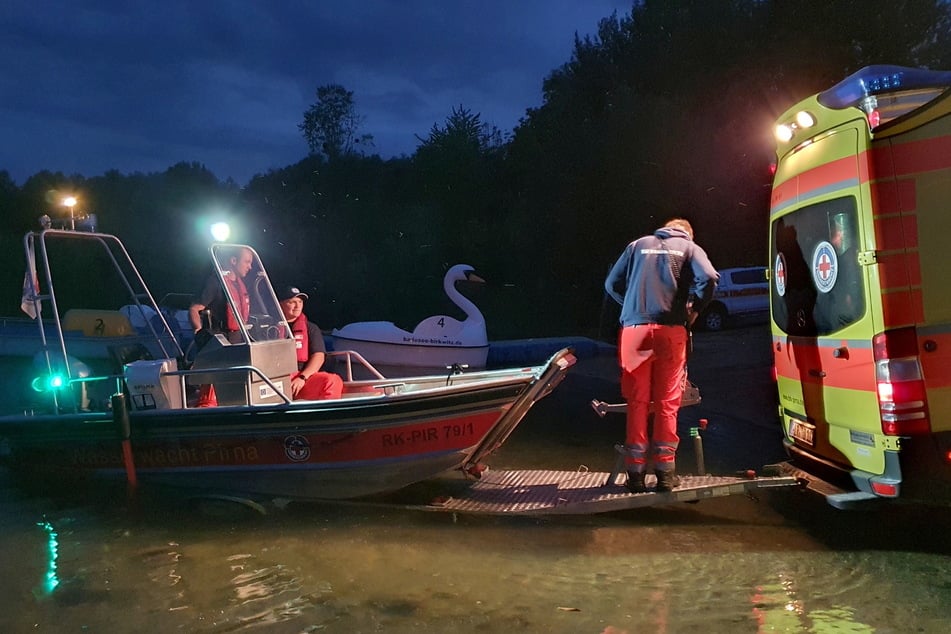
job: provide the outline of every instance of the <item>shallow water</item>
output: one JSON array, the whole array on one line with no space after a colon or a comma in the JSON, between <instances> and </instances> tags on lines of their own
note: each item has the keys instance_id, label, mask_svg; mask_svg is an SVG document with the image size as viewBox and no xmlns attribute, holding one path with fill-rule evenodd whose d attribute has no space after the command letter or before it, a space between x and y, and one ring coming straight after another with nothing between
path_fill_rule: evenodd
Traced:
<instances>
[{"instance_id":1,"label":"shallow water","mask_svg":"<svg viewBox=\"0 0 951 634\"><path fill-rule=\"evenodd\" d=\"M294 504L264 517L242 513L240 507L207 505L201 513L165 492L143 490L130 501L121 487L84 494L62 490L56 496L17 486L0 470L0 566L5 591L0 596L0 632L542 632L589 633L946 632L951 628L951 516L945 511L912 507L887 508L875 513L842 513L798 491L774 491L755 498L735 497L594 516L543 518L467 516L407 510L378 504ZM611 469L611 446L623 433L622 417L598 418L587 404L590 398L614 399L616 387L589 363L535 409L490 462L492 468ZM755 364L735 361L728 367L692 368L692 375L706 391L702 405L682 411L682 434L702 416L711 421L705 437L707 467L720 473L780 460L777 430L761 412L770 408L771 393ZM426 496L439 487L424 485L377 503ZM691 472L694 448L685 442L678 457L679 469ZM699 346L708 356L718 354L717 340L709 339ZM742 385L743 402L721 385Z\"/></svg>"},{"instance_id":2,"label":"shallow water","mask_svg":"<svg viewBox=\"0 0 951 634\"><path fill-rule=\"evenodd\" d=\"M798 512L812 516L802 523L777 514L772 503L741 498L602 516L549 519L477 517L346 505L301 505L264 518L198 517L166 498L138 500L138 508L99 499L65 507L46 498L26 497L4 485L0 513L4 519L0 549L5 576L0 622L3 632L51 631L328 632L730 632L944 632L951 623L951 568L944 545L863 529L847 540L823 533L844 528L833 512L798 499ZM892 532L903 523L892 514L882 528ZM911 512L916 525L926 517Z\"/></svg>"}]
</instances>

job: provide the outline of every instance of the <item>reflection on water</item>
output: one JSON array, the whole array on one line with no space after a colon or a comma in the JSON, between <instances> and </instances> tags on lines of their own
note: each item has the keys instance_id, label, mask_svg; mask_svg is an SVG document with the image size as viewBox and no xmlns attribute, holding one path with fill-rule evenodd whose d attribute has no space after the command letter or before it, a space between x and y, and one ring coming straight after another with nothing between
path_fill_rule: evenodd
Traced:
<instances>
[{"instance_id":1,"label":"reflection on water","mask_svg":"<svg viewBox=\"0 0 951 634\"><path fill-rule=\"evenodd\" d=\"M740 498L601 516L549 519L472 517L344 505L292 506L280 514L256 519L201 519L166 498L142 498L135 509L97 502L63 506L44 498L26 496L6 485L0 487L1 547L5 583L0 615L1 631L376 632L582 632L618 634L640 632L944 632L951 617L951 567L942 543L900 542L901 516L879 524L879 530L853 531L849 548L833 550L821 530L840 530L841 515L822 506L797 502L796 513L812 515L801 523L775 511L772 504ZM853 521L869 521L870 515L852 516ZM50 588L50 573L60 582ZM929 515L911 517L917 524Z\"/></svg>"},{"instance_id":2,"label":"reflection on water","mask_svg":"<svg viewBox=\"0 0 951 634\"><path fill-rule=\"evenodd\" d=\"M59 584L59 580L57 572L57 564L59 544L58 538L58 534L49 521L43 521L36 524L45 530L47 535L47 546L46 550L47 568L46 572L41 582L34 593L42 596L47 596L53 592Z\"/></svg>"}]
</instances>

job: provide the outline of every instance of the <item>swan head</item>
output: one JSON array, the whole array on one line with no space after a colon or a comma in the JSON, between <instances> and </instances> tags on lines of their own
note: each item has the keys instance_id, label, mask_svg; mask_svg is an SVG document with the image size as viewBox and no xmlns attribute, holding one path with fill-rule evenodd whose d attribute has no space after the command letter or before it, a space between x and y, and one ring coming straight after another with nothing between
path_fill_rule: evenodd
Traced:
<instances>
[{"instance_id":1,"label":"swan head","mask_svg":"<svg viewBox=\"0 0 951 634\"><path fill-rule=\"evenodd\" d=\"M446 273L444 279L444 286L448 294L450 288L454 288L456 282L461 281L467 281L472 282L483 283L486 281L476 274L475 270L472 266L465 264L458 264L451 267Z\"/></svg>"}]
</instances>

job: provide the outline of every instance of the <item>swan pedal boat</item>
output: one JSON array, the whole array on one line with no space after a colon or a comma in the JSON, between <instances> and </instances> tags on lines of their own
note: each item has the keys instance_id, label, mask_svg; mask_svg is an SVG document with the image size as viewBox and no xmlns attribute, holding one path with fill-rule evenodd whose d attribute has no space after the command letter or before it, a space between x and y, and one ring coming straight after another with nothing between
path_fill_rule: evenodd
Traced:
<instances>
[{"instance_id":1,"label":"swan pedal boat","mask_svg":"<svg viewBox=\"0 0 951 634\"><path fill-rule=\"evenodd\" d=\"M489 349L485 320L477 306L456 289L456 282L484 282L470 265L458 264L449 268L443 279L443 289L447 296L466 316L462 321L446 315L434 315L421 320L411 333L388 321L375 321L351 323L332 331L334 349L348 349L359 353L376 367L401 376L419 374L455 365L464 368L480 369L486 367Z\"/></svg>"},{"instance_id":2,"label":"swan pedal boat","mask_svg":"<svg viewBox=\"0 0 951 634\"><path fill-rule=\"evenodd\" d=\"M44 361L39 384L54 376L63 376L62 385L36 394L34 403L22 413L0 417L0 461L16 472L63 482L105 479L176 486L216 495L312 500L356 498L395 490L457 470L474 477L481 472L481 461L501 446L534 404L554 390L577 360L569 348L561 349L542 365L470 372L449 369L439 374L389 380L356 352L343 350L328 353L328 364L345 379L341 399L298 402L289 397L290 378L297 369L296 347L258 253L246 245L212 245L212 263L226 289L228 254L239 248L251 251L254 263L245 280L251 303L250 319L239 323L241 342L233 343L219 333L197 351L194 343L184 350L118 237L107 234L50 229L25 235L28 282L23 300L45 318L34 320L43 345L36 355ZM130 307L140 312L153 338L147 346L130 336L128 345L115 345L116 337L102 336L104 351L77 364L88 370L78 373L61 316L78 309L86 319L106 321L128 315ZM219 406L196 407L198 385L214 384ZM97 297L106 304L102 310L88 307ZM97 271L96 280L83 282L89 271ZM121 293L103 284L111 280ZM233 298L224 293L236 315Z\"/></svg>"}]
</instances>

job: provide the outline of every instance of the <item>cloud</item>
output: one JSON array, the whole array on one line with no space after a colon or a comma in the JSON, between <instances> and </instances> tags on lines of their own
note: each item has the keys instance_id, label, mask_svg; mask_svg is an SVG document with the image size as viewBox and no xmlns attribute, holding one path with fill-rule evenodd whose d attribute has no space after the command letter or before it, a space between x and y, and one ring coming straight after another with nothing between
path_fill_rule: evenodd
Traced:
<instances>
[{"instance_id":1,"label":"cloud","mask_svg":"<svg viewBox=\"0 0 951 634\"><path fill-rule=\"evenodd\" d=\"M575 34L595 34L598 21L613 11L628 12L631 3L613 0L457 0L448 3L435 0L201 1L190 0L90 2L8 0L0 20L0 57L11 62L0 77L0 114L10 128L0 149L0 166L20 182L42 168L91 176L107 171L160 171L180 161L199 161L220 177L244 183L254 174L293 163L306 156L307 147L297 127L321 84L338 83L353 91L358 113L364 117L363 132L375 136L375 150L385 157L413 153L418 141L460 105L482 115L483 120L509 133L528 108L540 106L543 77L570 59Z\"/></svg>"}]
</instances>

